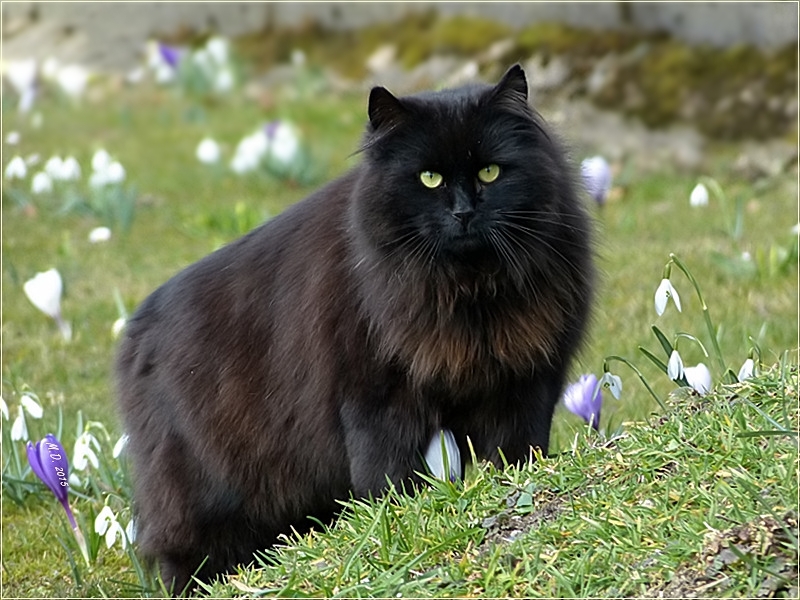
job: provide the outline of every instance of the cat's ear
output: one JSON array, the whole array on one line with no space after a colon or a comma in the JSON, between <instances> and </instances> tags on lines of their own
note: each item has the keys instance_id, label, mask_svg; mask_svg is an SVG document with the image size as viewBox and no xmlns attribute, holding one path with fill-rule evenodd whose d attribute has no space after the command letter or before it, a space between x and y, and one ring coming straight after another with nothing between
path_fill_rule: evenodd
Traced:
<instances>
[{"instance_id":1,"label":"cat's ear","mask_svg":"<svg viewBox=\"0 0 800 600\"><path fill-rule=\"evenodd\" d=\"M399 100L384 87L374 87L370 93L368 104L368 113L371 124L374 130L392 128L398 125L407 113L406 109Z\"/></svg>"},{"instance_id":2,"label":"cat's ear","mask_svg":"<svg viewBox=\"0 0 800 600\"><path fill-rule=\"evenodd\" d=\"M528 86L526 77L522 68L519 64L515 64L508 70L494 89L494 97L520 101L526 104L528 97Z\"/></svg>"}]
</instances>

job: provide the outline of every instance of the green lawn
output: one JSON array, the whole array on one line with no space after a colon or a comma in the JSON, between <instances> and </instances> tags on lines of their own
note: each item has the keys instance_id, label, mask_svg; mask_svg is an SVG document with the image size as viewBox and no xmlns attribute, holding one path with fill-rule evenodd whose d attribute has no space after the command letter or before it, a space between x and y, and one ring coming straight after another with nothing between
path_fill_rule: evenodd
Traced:
<instances>
[{"instance_id":1,"label":"green lawn","mask_svg":"<svg viewBox=\"0 0 800 600\"><path fill-rule=\"evenodd\" d=\"M666 416L632 371L616 361L608 366L624 380L620 400L606 394L601 425L608 437L588 433L579 419L561 409L555 417L552 453L563 453L520 470L473 469L463 487L438 485L410 500L394 492L377 503L356 503L329 534L307 537L274 556L269 567L213 587L214 596L261 590L289 595L640 595L678 584L682 577L705 586L705 594L755 594L763 584L780 593L794 564L796 596L796 516L785 516L797 496L797 438L787 434L740 437L755 430L797 430L797 297L797 171L754 182L740 180L733 166L737 147L712 147L705 173L663 172L642 175L626 169L612 200L595 214L602 283L590 336L574 372L602 374L604 357L615 354L633 360L662 400L676 387L637 349L641 345L664 357L650 326L657 325L673 343L678 332L694 334L712 354L708 358L685 336L678 344L686 364L706 363L717 384L723 378L696 293L684 275L673 266L671 280L681 294L684 309L655 316L653 296L671 252L680 257L700 284L727 368L737 371L754 345L760 349L765 377L745 386L722 388L706 397L671 395ZM110 380L117 292L128 312L171 275L355 165L367 98L326 91L322 103L309 92L290 99L279 95L269 109L237 97L201 101L169 90L144 86L111 90L76 107L48 95L36 105L44 120L38 129L3 100L3 138L13 128L22 134L19 146L3 146L3 168L14 154L75 155L87 179L91 154L102 146L126 167L128 189L137 196L135 218L128 233L90 213L64 209L67 191L30 198L30 177L22 184L4 182L2 212L2 394L14 420L22 392L34 391L44 407L44 418L27 422L33 440L56 430L71 454L79 423L102 422L109 435L92 428L102 443L103 465L72 498L72 505L97 551L91 569L82 564L59 505L25 468L23 443L10 441L10 421L3 420L2 597L140 595L140 583L128 555L116 546L109 550L91 530L92 518L105 503L129 518L124 469L108 455L120 434ZM300 128L315 165L313 182L299 184L264 173L236 176L226 166L239 140L263 122L288 118ZM36 309L23 294L24 281L54 266L64 279L63 314L73 327L72 341L62 341L55 324ZM706 208L690 208L688 197L699 176L714 177L727 195L727 207L714 195ZM206 134L221 142L226 163L214 169L197 162L193 152ZM736 527L749 527L762 543L745 544L740 556L717 559ZM88 231L99 225L112 225L112 240L90 245ZM737 202L744 221L739 236L731 233ZM707 560L710 571L699 574L698 560Z\"/></svg>"}]
</instances>

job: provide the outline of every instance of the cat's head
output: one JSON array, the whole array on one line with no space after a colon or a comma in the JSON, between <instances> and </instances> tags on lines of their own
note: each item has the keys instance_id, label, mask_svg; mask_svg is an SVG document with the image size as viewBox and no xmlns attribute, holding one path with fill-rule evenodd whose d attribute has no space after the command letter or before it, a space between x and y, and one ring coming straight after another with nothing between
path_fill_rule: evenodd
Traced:
<instances>
[{"instance_id":1,"label":"cat's head","mask_svg":"<svg viewBox=\"0 0 800 600\"><path fill-rule=\"evenodd\" d=\"M378 260L409 266L415 264L450 270L505 270L522 282L535 262L547 272L564 257L558 240L570 238L576 228L583 228L582 212L575 197L572 175L557 143L547 131L541 118L529 107L527 82L522 68L517 65L508 70L497 85L473 85L397 98L381 86L373 89L369 98L369 122L364 144L365 162L354 203L355 226Z\"/></svg>"}]
</instances>

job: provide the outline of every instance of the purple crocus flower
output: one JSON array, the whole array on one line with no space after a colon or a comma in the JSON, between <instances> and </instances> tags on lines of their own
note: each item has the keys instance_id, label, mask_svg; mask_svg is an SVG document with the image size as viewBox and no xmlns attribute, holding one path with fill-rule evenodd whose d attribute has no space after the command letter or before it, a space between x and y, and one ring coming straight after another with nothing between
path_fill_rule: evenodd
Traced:
<instances>
[{"instance_id":1,"label":"purple crocus flower","mask_svg":"<svg viewBox=\"0 0 800 600\"><path fill-rule=\"evenodd\" d=\"M168 65L174 69L177 68L181 58L181 52L178 48L159 42L158 47L159 53L162 58Z\"/></svg>"},{"instance_id":2,"label":"purple crocus flower","mask_svg":"<svg viewBox=\"0 0 800 600\"><path fill-rule=\"evenodd\" d=\"M581 171L585 186L589 193L599 205L603 205L612 185L612 174L610 166L606 160L599 155L583 160L581 164Z\"/></svg>"},{"instance_id":3,"label":"purple crocus flower","mask_svg":"<svg viewBox=\"0 0 800 600\"><path fill-rule=\"evenodd\" d=\"M602 392L596 376L592 374L582 375L577 382L572 384L567 387L563 395L563 401L568 410L584 419L588 423L596 430L599 428L599 422L602 403Z\"/></svg>"},{"instance_id":4,"label":"purple crocus flower","mask_svg":"<svg viewBox=\"0 0 800 600\"><path fill-rule=\"evenodd\" d=\"M89 563L88 554L85 540L76 522L68 502L68 492L69 462L64 448L53 434L47 434L44 439L35 444L29 441L26 448L28 461L34 473L44 482L64 508L85 560Z\"/></svg>"}]
</instances>

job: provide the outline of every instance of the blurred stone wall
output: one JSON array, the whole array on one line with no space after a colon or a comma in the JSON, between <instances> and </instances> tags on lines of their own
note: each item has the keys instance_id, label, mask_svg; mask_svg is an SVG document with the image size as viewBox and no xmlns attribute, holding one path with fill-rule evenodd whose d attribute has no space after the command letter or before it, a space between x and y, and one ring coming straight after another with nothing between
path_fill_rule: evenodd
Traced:
<instances>
[{"instance_id":1,"label":"blurred stone wall","mask_svg":"<svg viewBox=\"0 0 800 600\"><path fill-rule=\"evenodd\" d=\"M56 56L63 63L74 61L100 68L130 68L139 60L144 41L150 37L177 32L182 28L200 31L208 30L231 36L262 29L266 26L296 26L310 20L331 28L356 28L376 22L397 19L409 13L434 9L442 15L466 14L490 18L516 27L544 21L559 22L582 27L613 29L629 27L651 30L665 30L690 43L706 43L723 46L744 43L765 47L777 47L798 40L798 2L584 3L559 2L543 3L508 3L504 2L456 3L419 2L415 3L376 2L372 3L247 3L227 2L205 3L140 2L74 3L2 2L2 59Z\"/></svg>"}]
</instances>

